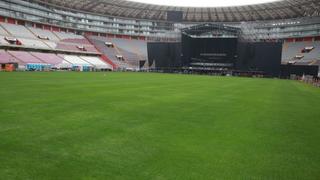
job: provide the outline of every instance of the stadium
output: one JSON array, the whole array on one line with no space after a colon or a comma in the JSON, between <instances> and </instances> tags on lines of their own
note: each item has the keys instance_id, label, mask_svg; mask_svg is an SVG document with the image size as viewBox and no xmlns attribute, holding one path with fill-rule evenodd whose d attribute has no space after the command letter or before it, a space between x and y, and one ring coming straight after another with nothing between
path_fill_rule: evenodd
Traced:
<instances>
[{"instance_id":1,"label":"stadium","mask_svg":"<svg viewBox=\"0 0 320 180\"><path fill-rule=\"evenodd\" d=\"M0 0L0 179L109 179L113 180L140 179L170 180L175 179L255 179L316 180L320 179L320 14L320 0L214 0L164 1L152 0Z\"/></svg>"}]
</instances>

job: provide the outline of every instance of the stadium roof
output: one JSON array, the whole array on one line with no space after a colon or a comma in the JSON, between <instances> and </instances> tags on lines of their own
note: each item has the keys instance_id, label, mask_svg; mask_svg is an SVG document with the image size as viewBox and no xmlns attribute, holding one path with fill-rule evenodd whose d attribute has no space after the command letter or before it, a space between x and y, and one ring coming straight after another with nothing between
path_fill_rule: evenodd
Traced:
<instances>
[{"instance_id":1,"label":"stadium roof","mask_svg":"<svg viewBox=\"0 0 320 180\"><path fill-rule=\"evenodd\" d=\"M303 17L314 16L320 16L320 0L281 0L267 3L251 5L239 6L217 7L183 7L173 6L157 5L137 2L122 0L44 0L28 0L30 1L44 3L59 6L63 8L67 8L99 14L140 19L167 20L167 11L183 11L183 21L188 22L235 22L248 21L267 20L286 19Z\"/></svg>"},{"instance_id":2,"label":"stadium roof","mask_svg":"<svg viewBox=\"0 0 320 180\"><path fill-rule=\"evenodd\" d=\"M278 0L231 0L182 0L184 1L178 0L129 0L132 1L144 3L159 5L175 6L188 7L217 7L234 6L249 5L265 3L269 2L280 1Z\"/></svg>"}]
</instances>

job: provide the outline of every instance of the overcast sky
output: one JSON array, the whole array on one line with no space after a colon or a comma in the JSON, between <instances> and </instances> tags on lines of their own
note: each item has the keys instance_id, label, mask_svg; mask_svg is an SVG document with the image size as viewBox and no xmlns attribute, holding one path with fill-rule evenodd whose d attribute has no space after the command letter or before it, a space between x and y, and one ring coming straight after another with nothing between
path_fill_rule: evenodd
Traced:
<instances>
[{"instance_id":1,"label":"overcast sky","mask_svg":"<svg viewBox=\"0 0 320 180\"><path fill-rule=\"evenodd\" d=\"M256 4L270 2L275 1L277 0L131 0L134 1L146 3L157 4L162 5L181 6L201 7L215 7L228 6L243 5Z\"/></svg>"}]
</instances>

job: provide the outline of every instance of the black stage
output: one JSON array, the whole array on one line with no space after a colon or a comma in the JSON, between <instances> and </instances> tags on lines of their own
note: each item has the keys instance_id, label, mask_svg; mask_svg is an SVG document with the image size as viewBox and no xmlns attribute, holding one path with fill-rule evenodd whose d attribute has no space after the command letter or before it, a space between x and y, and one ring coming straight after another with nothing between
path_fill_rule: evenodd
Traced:
<instances>
[{"instance_id":1,"label":"black stage","mask_svg":"<svg viewBox=\"0 0 320 180\"><path fill-rule=\"evenodd\" d=\"M181 42L152 42L148 43L148 54L149 64L156 70L167 72L173 71L176 72L194 72L204 74L226 74L249 75L251 74L256 75L258 74L269 77L280 77L281 73L281 66L282 42L250 42L241 37L241 33L240 29L216 24L203 24L196 26L190 27L182 30L181 35Z\"/></svg>"}]
</instances>

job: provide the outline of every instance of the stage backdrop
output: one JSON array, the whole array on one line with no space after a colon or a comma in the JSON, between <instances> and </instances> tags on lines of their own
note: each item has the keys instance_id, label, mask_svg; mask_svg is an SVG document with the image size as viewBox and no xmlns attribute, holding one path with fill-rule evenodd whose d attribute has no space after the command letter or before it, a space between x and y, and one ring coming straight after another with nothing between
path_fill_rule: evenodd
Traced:
<instances>
[{"instance_id":1,"label":"stage backdrop","mask_svg":"<svg viewBox=\"0 0 320 180\"><path fill-rule=\"evenodd\" d=\"M223 66L224 64L229 67L233 68L236 54L237 52L237 46L238 38L204 38L198 37L200 38L191 37L186 35L182 35L182 57L183 65L187 67L193 66L198 63L201 63L209 65L214 66L215 64Z\"/></svg>"},{"instance_id":2,"label":"stage backdrop","mask_svg":"<svg viewBox=\"0 0 320 180\"><path fill-rule=\"evenodd\" d=\"M266 73L266 74L270 76L277 77L280 75L281 57L282 53L282 43L278 42L239 42L238 47L238 53L236 63L236 68L237 70L246 71L262 71Z\"/></svg>"},{"instance_id":3,"label":"stage backdrop","mask_svg":"<svg viewBox=\"0 0 320 180\"><path fill-rule=\"evenodd\" d=\"M197 39L186 39L181 43L159 42L148 42L148 57L149 65L158 69L166 70L167 69L179 69L182 67L189 67L199 60L198 62L210 65L212 62L214 66L227 67L231 70L246 71L263 71L266 75L274 77L279 77L280 73L281 60L282 48L282 44L278 42L239 42L235 39L229 38L213 39L199 38ZM233 64L233 66L228 66L228 64Z\"/></svg>"},{"instance_id":4,"label":"stage backdrop","mask_svg":"<svg viewBox=\"0 0 320 180\"><path fill-rule=\"evenodd\" d=\"M158 69L170 69L179 68L182 66L181 63L181 43L160 42L150 42L147 44L149 65Z\"/></svg>"}]
</instances>

